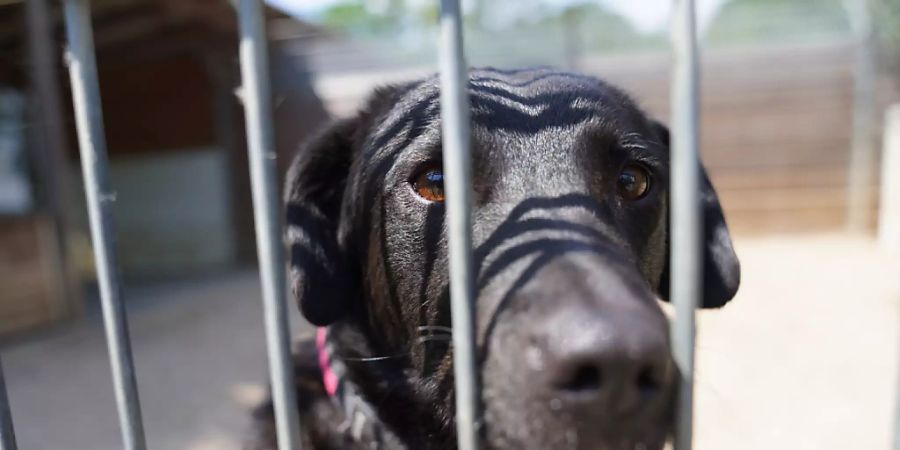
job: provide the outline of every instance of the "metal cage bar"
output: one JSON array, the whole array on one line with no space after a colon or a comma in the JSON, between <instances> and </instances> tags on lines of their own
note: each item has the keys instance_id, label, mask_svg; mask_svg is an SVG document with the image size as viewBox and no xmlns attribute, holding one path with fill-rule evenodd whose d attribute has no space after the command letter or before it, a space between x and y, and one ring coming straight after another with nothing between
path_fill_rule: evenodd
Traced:
<instances>
[{"instance_id":1,"label":"metal cage bar","mask_svg":"<svg viewBox=\"0 0 900 450\"><path fill-rule=\"evenodd\" d=\"M126 450L142 450L146 447L125 309L123 302L115 251L115 239L110 208L116 194L109 188L106 147L88 0L65 0L65 20L68 45L68 63L87 204L98 282L100 290L104 326L110 359L115 394L124 446Z\"/></svg>"},{"instance_id":2,"label":"metal cage bar","mask_svg":"<svg viewBox=\"0 0 900 450\"><path fill-rule=\"evenodd\" d=\"M16 443L10 407L9 404L2 364L2 360L0 360L0 450L16 450Z\"/></svg>"},{"instance_id":3,"label":"metal cage bar","mask_svg":"<svg viewBox=\"0 0 900 450\"><path fill-rule=\"evenodd\" d=\"M240 56L254 213L265 317L266 337L276 418L278 446L281 450L299 449L299 430L290 362L290 336L286 305L286 288L278 208L278 196L265 30L260 0L239 0ZM478 449L479 400L474 327L474 276L472 259L470 126L467 94L468 72L464 57L461 10L458 0L441 0L440 72L444 167L446 179L454 355L458 449L472 450ZM67 54L91 230L94 245L104 321L122 435L126 450L141 450L146 448L127 324L115 256L115 242L109 206L116 199L108 184L106 149L90 19L88 0L65 0L65 19L69 50ZM694 0L676 0L673 17L672 148L672 301L677 311L672 329L673 355L680 374L675 449L690 450L692 441L695 311L701 292L701 225L699 198L698 123L698 92L699 80ZM0 450L16 449L2 369L0 364Z\"/></svg>"},{"instance_id":4,"label":"metal cage bar","mask_svg":"<svg viewBox=\"0 0 900 450\"><path fill-rule=\"evenodd\" d=\"M868 0L846 0L844 4L848 14L854 37L853 90L852 127L847 176L847 227L850 232L865 233L870 225L869 212L872 194L871 181L876 172L878 154L874 139L877 120L878 102L876 91L878 75L875 33Z\"/></svg>"},{"instance_id":5,"label":"metal cage bar","mask_svg":"<svg viewBox=\"0 0 900 450\"><path fill-rule=\"evenodd\" d=\"M695 310L701 295L702 261L701 245L702 225L700 206L699 177L700 164L698 157L699 70L694 0L675 0L673 13L672 44L674 57L671 102L672 144L671 153L671 256L671 299L675 309L675 316L671 329L673 358L680 374L677 385L678 405L675 430L674 450L689 450L692 446L695 319Z\"/></svg>"},{"instance_id":6,"label":"metal cage bar","mask_svg":"<svg viewBox=\"0 0 900 450\"><path fill-rule=\"evenodd\" d=\"M255 229L263 300L270 377L276 422L278 449L293 450L300 448L299 426L290 350L290 334L287 310L286 283L279 211L279 198L277 184L276 157L273 134L271 93L270 89L265 27L260 0L240 0L237 5L240 39L240 62L242 82L242 97L245 113Z\"/></svg>"},{"instance_id":7,"label":"metal cage bar","mask_svg":"<svg viewBox=\"0 0 900 450\"><path fill-rule=\"evenodd\" d=\"M478 448L479 409L479 392L475 354L474 315L474 279L472 252L471 194L472 190L471 173L469 106L467 89L468 81L468 69L465 63L462 30L462 18L459 0L441 0L440 31L440 64L443 165L445 176L447 227L448 232L451 309L453 336L454 366L458 444L459 450L474 450Z\"/></svg>"}]
</instances>

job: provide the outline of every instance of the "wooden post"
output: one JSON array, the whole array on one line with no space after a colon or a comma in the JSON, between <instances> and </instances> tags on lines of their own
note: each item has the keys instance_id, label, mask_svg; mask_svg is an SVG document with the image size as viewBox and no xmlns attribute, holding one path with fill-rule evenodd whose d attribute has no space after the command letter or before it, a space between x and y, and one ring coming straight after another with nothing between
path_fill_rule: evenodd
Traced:
<instances>
[{"instance_id":1,"label":"wooden post","mask_svg":"<svg viewBox=\"0 0 900 450\"><path fill-rule=\"evenodd\" d=\"M236 94L237 80L235 76L235 68L230 65L230 54L226 52L204 50L204 54L197 56L203 58L207 74L213 88L213 109L216 143L225 156L227 168L229 209L232 223L230 233L235 244L234 251L234 262L242 264L254 263L256 256L255 241L251 238L255 235L252 214L248 212L251 208L249 180L247 171L248 159L246 148L243 142L244 129L243 121L237 119L240 115Z\"/></svg>"},{"instance_id":2,"label":"wooden post","mask_svg":"<svg viewBox=\"0 0 900 450\"><path fill-rule=\"evenodd\" d=\"M25 3L28 39L30 87L33 98L30 111L34 123L38 124L30 135L31 160L34 164L40 205L47 210L52 221L52 237L55 241L56 256L54 264L60 288L52 290L52 296L64 304L62 308L53 308L59 311L58 316L69 315L80 312L80 298L77 277L69 263L67 235L72 226L71 202L68 195L70 186L67 164L67 146L59 84L61 80L57 65L62 60L52 36L51 18L46 0L30 0Z\"/></svg>"}]
</instances>

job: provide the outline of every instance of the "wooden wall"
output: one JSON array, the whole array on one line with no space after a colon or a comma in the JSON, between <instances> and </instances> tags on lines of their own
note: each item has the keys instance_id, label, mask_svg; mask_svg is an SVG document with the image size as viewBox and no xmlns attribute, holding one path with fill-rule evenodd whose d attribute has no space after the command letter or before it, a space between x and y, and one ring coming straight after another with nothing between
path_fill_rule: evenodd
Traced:
<instances>
[{"instance_id":1,"label":"wooden wall","mask_svg":"<svg viewBox=\"0 0 900 450\"><path fill-rule=\"evenodd\" d=\"M703 61L701 140L702 158L718 190L731 227L738 232L798 232L844 228L848 156L851 143L853 88L853 49L849 44L835 43L810 47L743 50L724 53L707 52ZM583 70L598 74L626 88L655 116L667 119L669 107L669 70L667 58L657 57L588 60ZM897 97L888 79L882 79L878 86L880 109ZM876 213L877 171L873 171L871 200L869 206L870 225L874 227Z\"/></svg>"},{"instance_id":2,"label":"wooden wall","mask_svg":"<svg viewBox=\"0 0 900 450\"><path fill-rule=\"evenodd\" d=\"M732 230L745 233L800 232L844 229L848 162L852 127L853 47L844 41L798 47L714 50L703 52L701 144L702 158L717 187ZM598 76L626 89L652 115L666 122L669 114L670 57L664 54L627 55L620 56L587 56L578 60L578 71ZM423 67L362 72L323 74L316 79L317 89L330 111L339 116L351 114L375 85L417 78L434 71ZM898 98L890 81L885 78L879 84L879 119L883 106ZM871 200L869 206L870 226L875 227L877 171L873 171ZM880 145L880 130L876 130L876 145Z\"/></svg>"}]
</instances>

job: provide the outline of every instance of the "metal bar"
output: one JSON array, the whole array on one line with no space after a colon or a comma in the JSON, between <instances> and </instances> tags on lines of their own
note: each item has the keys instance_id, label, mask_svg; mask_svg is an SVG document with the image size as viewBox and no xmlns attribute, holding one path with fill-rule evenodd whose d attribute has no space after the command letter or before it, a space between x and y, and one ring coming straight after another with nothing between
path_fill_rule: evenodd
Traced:
<instances>
[{"instance_id":1,"label":"metal bar","mask_svg":"<svg viewBox=\"0 0 900 450\"><path fill-rule=\"evenodd\" d=\"M846 0L845 5L848 11L855 37L856 53L853 76L853 112L852 139L849 157L847 185L847 228L853 232L867 232L871 224L869 212L872 205L872 180L875 175L877 152L874 137L877 105L876 92L877 81L874 30L867 0Z\"/></svg>"},{"instance_id":2,"label":"metal bar","mask_svg":"<svg viewBox=\"0 0 900 450\"><path fill-rule=\"evenodd\" d=\"M894 422L894 439L893 446L894 450L900 450L900 371L899 369L895 375L895 389ZM900 348L898 348L897 353L898 361L900 361ZM900 319L900 315L896 318Z\"/></svg>"},{"instance_id":3,"label":"metal bar","mask_svg":"<svg viewBox=\"0 0 900 450\"><path fill-rule=\"evenodd\" d=\"M16 450L16 443L11 413L5 382L2 364L2 360L0 360L0 450Z\"/></svg>"},{"instance_id":4,"label":"metal bar","mask_svg":"<svg viewBox=\"0 0 900 450\"><path fill-rule=\"evenodd\" d=\"M467 89L468 81L468 69L465 63L462 30L462 18L459 0L441 0L440 31L440 68L442 131L448 232L451 306L453 334L454 368L456 403L456 420L458 436L458 449L463 450L474 450L478 448L479 410L479 391L475 353L474 316L474 284L472 250L471 198L472 194L471 170L469 106Z\"/></svg>"},{"instance_id":5,"label":"metal bar","mask_svg":"<svg viewBox=\"0 0 900 450\"><path fill-rule=\"evenodd\" d=\"M884 117L881 164L878 229L879 244L884 249L891 252L900 252L900 177L896 176L900 173L900 104L894 104L887 109Z\"/></svg>"},{"instance_id":6,"label":"metal bar","mask_svg":"<svg viewBox=\"0 0 900 450\"><path fill-rule=\"evenodd\" d=\"M109 188L106 147L88 0L65 0L65 17L68 46L68 62L73 101L94 254L102 307L104 326L110 359L115 394L124 446L126 450L142 450L146 447L125 309L122 297L115 251L115 238L110 208L116 194Z\"/></svg>"},{"instance_id":7,"label":"metal bar","mask_svg":"<svg viewBox=\"0 0 900 450\"><path fill-rule=\"evenodd\" d=\"M299 426L290 355L290 335L288 319L284 259L278 210L279 198L277 186L276 157L273 134L271 94L270 90L265 27L260 0L238 0L237 7L240 36L240 61L247 136L256 240L262 289L268 356L277 430L277 441L279 450L292 450L300 448Z\"/></svg>"},{"instance_id":8,"label":"metal bar","mask_svg":"<svg viewBox=\"0 0 900 450\"><path fill-rule=\"evenodd\" d=\"M895 104L890 107L885 115L882 163L880 203L879 236L881 247L888 252L900 253L900 179L898 175L900 171L900 105ZM895 377L894 420L894 450L900 450L900 370L897 370ZM895 360L900 361L900 347L898 347ZM900 322L900 315L896 315L898 320Z\"/></svg>"},{"instance_id":9,"label":"metal bar","mask_svg":"<svg viewBox=\"0 0 900 450\"><path fill-rule=\"evenodd\" d=\"M699 79L698 50L695 23L695 6L693 0L674 0L672 40L674 58L671 100L672 140L671 157L671 290L670 297L676 311L671 330L673 357L680 374L677 388L678 402L674 446L675 450L687 450L692 448L695 311L702 293L701 276L702 260L701 245L702 227L700 205L698 145Z\"/></svg>"}]
</instances>

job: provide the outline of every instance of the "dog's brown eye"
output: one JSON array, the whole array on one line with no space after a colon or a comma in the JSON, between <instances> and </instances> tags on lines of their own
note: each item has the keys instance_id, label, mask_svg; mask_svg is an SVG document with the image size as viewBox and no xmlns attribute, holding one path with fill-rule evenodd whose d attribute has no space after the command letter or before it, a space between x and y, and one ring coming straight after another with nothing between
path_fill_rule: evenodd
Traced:
<instances>
[{"instance_id":1,"label":"dog's brown eye","mask_svg":"<svg viewBox=\"0 0 900 450\"><path fill-rule=\"evenodd\" d=\"M649 191L650 185L650 175L645 167L635 164L628 164L620 173L617 181L619 194L626 200L636 200L642 198Z\"/></svg>"},{"instance_id":2,"label":"dog's brown eye","mask_svg":"<svg viewBox=\"0 0 900 450\"><path fill-rule=\"evenodd\" d=\"M443 202L445 194L443 182L444 178L441 170L432 168L424 171L415 178L413 186L417 194L424 199L433 202Z\"/></svg>"}]
</instances>

